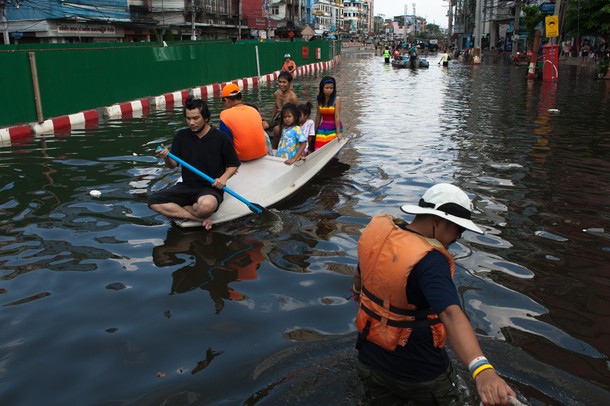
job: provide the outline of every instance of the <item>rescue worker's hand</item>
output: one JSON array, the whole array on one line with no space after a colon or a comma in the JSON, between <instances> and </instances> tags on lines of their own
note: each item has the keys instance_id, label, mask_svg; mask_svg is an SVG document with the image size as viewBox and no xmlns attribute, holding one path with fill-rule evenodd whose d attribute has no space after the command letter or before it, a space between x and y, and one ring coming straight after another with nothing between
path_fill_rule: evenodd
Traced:
<instances>
[{"instance_id":1,"label":"rescue worker's hand","mask_svg":"<svg viewBox=\"0 0 610 406\"><path fill-rule=\"evenodd\" d=\"M494 369L488 369L481 372L477 375L475 380L477 391L484 406L507 405L509 404L509 397L516 398L516 394L501 377L497 375Z\"/></svg>"}]
</instances>

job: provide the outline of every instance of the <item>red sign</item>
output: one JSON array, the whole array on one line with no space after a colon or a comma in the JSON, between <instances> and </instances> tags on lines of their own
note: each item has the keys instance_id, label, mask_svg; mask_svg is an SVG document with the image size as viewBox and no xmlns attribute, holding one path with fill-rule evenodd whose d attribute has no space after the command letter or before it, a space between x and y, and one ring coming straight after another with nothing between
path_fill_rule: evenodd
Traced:
<instances>
[{"instance_id":1,"label":"red sign","mask_svg":"<svg viewBox=\"0 0 610 406\"><path fill-rule=\"evenodd\" d=\"M308 59L309 57L309 48L307 46L303 46L302 49L302 53L301 55L302 59Z\"/></svg>"},{"instance_id":2,"label":"red sign","mask_svg":"<svg viewBox=\"0 0 610 406\"><path fill-rule=\"evenodd\" d=\"M292 31L291 30L288 34L289 37L292 38L294 37L295 33Z\"/></svg>"}]
</instances>

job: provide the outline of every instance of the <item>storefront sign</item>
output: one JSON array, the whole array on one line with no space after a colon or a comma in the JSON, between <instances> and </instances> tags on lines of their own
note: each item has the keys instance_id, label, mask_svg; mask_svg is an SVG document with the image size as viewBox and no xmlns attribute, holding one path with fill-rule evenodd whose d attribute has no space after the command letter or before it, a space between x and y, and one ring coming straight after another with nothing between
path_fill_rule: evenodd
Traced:
<instances>
[{"instance_id":1,"label":"storefront sign","mask_svg":"<svg viewBox=\"0 0 610 406\"><path fill-rule=\"evenodd\" d=\"M554 14L555 8L555 3L545 2L547 3L544 3L540 4L539 8L543 13L551 15Z\"/></svg>"},{"instance_id":2,"label":"storefront sign","mask_svg":"<svg viewBox=\"0 0 610 406\"><path fill-rule=\"evenodd\" d=\"M57 27L57 33L63 35L69 35L92 36L116 36L116 31L114 26L108 25L96 25L74 24L59 24Z\"/></svg>"}]
</instances>

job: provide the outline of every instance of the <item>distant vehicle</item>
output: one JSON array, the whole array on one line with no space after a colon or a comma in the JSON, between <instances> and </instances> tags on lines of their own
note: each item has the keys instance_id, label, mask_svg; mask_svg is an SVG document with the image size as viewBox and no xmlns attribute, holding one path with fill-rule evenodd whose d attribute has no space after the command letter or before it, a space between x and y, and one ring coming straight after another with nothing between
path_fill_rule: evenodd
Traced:
<instances>
[{"instance_id":1,"label":"distant vehicle","mask_svg":"<svg viewBox=\"0 0 610 406\"><path fill-rule=\"evenodd\" d=\"M427 49L431 52L437 52L439 48L438 41L439 40L429 40L431 41L427 43L422 41L417 43L418 48L424 50L422 49Z\"/></svg>"}]
</instances>

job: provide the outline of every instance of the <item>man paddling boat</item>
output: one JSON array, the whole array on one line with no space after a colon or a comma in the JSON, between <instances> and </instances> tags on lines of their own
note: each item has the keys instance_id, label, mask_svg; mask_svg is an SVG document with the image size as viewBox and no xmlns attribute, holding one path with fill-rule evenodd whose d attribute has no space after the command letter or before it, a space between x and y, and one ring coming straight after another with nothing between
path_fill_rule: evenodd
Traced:
<instances>
[{"instance_id":1,"label":"man paddling boat","mask_svg":"<svg viewBox=\"0 0 610 406\"><path fill-rule=\"evenodd\" d=\"M206 103L200 99L189 97L185 102L183 113L189 127L178 130L173 140L171 148L172 154L210 176L214 180L212 184L183 166L182 171L182 181L166 189L155 192L148 198L148 206L156 212L173 219L186 219L201 222L202 226L209 230L212 226L211 215L217 211L223 200L223 190L228 180L237 172L240 162L232 142L226 134L210 126L210 112ZM178 162L169 157L169 150L164 147L156 150L157 155L163 158L166 166L171 169L178 167Z\"/></svg>"}]
</instances>

